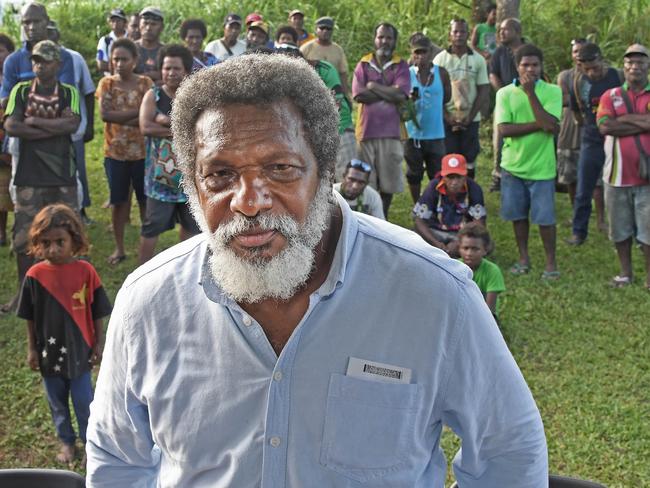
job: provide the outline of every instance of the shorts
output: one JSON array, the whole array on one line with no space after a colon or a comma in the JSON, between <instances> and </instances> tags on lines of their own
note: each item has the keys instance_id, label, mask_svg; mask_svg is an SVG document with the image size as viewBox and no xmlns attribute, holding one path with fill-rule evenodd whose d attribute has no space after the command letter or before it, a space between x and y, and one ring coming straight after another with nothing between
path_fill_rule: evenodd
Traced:
<instances>
[{"instance_id":1,"label":"shorts","mask_svg":"<svg viewBox=\"0 0 650 488\"><path fill-rule=\"evenodd\" d=\"M138 202L146 202L146 197L144 190L144 174L145 164L144 159L132 161L123 161L105 157L104 160L104 165L109 185L110 193L110 202L112 205L125 203L129 201L130 188L133 187Z\"/></svg>"},{"instance_id":2,"label":"shorts","mask_svg":"<svg viewBox=\"0 0 650 488\"><path fill-rule=\"evenodd\" d=\"M351 160L357 157L357 152L356 147L357 145L354 131L350 129L345 131L339 135L340 141L335 170L335 182L341 182L347 165Z\"/></svg>"},{"instance_id":3,"label":"shorts","mask_svg":"<svg viewBox=\"0 0 650 488\"><path fill-rule=\"evenodd\" d=\"M74 210L78 210L78 203L77 188L76 183L72 186L50 187L37 187L21 186L16 188L15 221L14 219L12 249L17 253L27 254L29 244L29 231L34 218L39 211L48 205L56 203L64 203Z\"/></svg>"},{"instance_id":4,"label":"shorts","mask_svg":"<svg viewBox=\"0 0 650 488\"><path fill-rule=\"evenodd\" d=\"M468 169L474 169L476 160L480 152L479 129L479 122L471 122L465 130L452 131L450 126L445 125L445 145L447 154L453 153L462 154L466 159Z\"/></svg>"},{"instance_id":5,"label":"shorts","mask_svg":"<svg viewBox=\"0 0 650 488\"><path fill-rule=\"evenodd\" d=\"M403 192L402 168L401 166L404 154L402 142L398 139L388 138L381 138L379 139L369 139L359 142L357 149L358 158L370 164L373 169L369 181L370 185L382 193L391 194Z\"/></svg>"},{"instance_id":6,"label":"shorts","mask_svg":"<svg viewBox=\"0 0 650 488\"><path fill-rule=\"evenodd\" d=\"M557 149L557 177L558 183L566 185L575 184L577 181L577 169L580 153L580 149Z\"/></svg>"},{"instance_id":7,"label":"shorts","mask_svg":"<svg viewBox=\"0 0 650 488\"><path fill-rule=\"evenodd\" d=\"M555 180L531 180L519 178L501 168L501 216L503 220L510 221L526 220L530 217L530 222L537 225L548 226L555 225Z\"/></svg>"},{"instance_id":8,"label":"shorts","mask_svg":"<svg viewBox=\"0 0 650 488\"><path fill-rule=\"evenodd\" d=\"M631 237L635 237L641 244L650 245L650 185L626 187L616 187L604 184L604 197L609 220L609 238L616 243L624 241Z\"/></svg>"},{"instance_id":9,"label":"shorts","mask_svg":"<svg viewBox=\"0 0 650 488\"><path fill-rule=\"evenodd\" d=\"M408 139L404 146L404 155L407 165L407 169L406 178L409 184L419 184L423 181L425 167L429 180L432 180L441 169L441 159L446 154L445 149L445 143L444 139L420 140Z\"/></svg>"},{"instance_id":10,"label":"shorts","mask_svg":"<svg viewBox=\"0 0 650 488\"><path fill-rule=\"evenodd\" d=\"M147 198L146 203L146 213L144 222L141 229L141 236L147 238L154 238L165 232L174 228L176 223L180 223L181 227L191 234L196 235L201 232L192 215L186 202L165 202L151 198Z\"/></svg>"}]
</instances>

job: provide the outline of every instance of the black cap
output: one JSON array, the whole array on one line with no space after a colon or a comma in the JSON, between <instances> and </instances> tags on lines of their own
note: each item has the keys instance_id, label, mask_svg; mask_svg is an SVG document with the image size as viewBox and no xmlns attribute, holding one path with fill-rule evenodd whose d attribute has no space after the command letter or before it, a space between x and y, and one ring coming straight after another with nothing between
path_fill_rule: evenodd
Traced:
<instances>
[{"instance_id":1,"label":"black cap","mask_svg":"<svg viewBox=\"0 0 650 488\"><path fill-rule=\"evenodd\" d=\"M328 16L324 16L316 20L315 25L318 26L323 26L328 27L332 29L334 26L334 20L333 18Z\"/></svg>"},{"instance_id":2,"label":"black cap","mask_svg":"<svg viewBox=\"0 0 650 488\"><path fill-rule=\"evenodd\" d=\"M224 22L224 26L231 25L229 24L237 23L242 26L242 19L239 15L234 13L230 13L225 17Z\"/></svg>"},{"instance_id":3,"label":"black cap","mask_svg":"<svg viewBox=\"0 0 650 488\"><path fill-rule=\"evenodd\" d=\"M112 9L109 15L109 19L114 17L119 18L127 21L127 17L124 10L120 8Z\"/></svg>"}]
</instances>

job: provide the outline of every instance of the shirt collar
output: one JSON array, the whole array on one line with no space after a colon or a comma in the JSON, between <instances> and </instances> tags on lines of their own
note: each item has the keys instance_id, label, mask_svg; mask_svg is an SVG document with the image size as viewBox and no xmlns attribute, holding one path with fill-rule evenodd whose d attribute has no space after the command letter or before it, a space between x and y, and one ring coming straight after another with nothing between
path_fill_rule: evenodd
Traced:
<instances>
[{"instance_id":1,"label":"shirt collar","mask_svg":"<svg viewBox=\"0 0 650 488\"><path fill-rule=\"evenodd\" d=\"M629 86L627 82L624 82L622 86L622 88L626 90L627 91L629 91ZM650 91L650 82L648 82L645 87L644 90L645 91Z\"/></svg>"},{"instance_id":2,"label":"shirt collar","mask_svg":"<svg viewBox=\"0 0 650 488\"><path fill-rule=\"evenodd\" d=\"M463 56L466 55L473 55L474 53L472 49L468 46L467 47L467 51ZM445 50L450 54L454 54L452 50L452 46L450 44L449 47ZM461 57L462 59L462 55Z\"/></svg>"},{"instance_id":3,"label":"shirt collar","mask_svg":"<svg viewBox=\"0 0 650 488\"><path fill-rule=\"evenodd\" d=\"M347 265L358 231L358 220L343 197L336 192L332 191L342 215L342 223L341 230L330 269L326 279L316 292L322 296L329 296L344 282ZM214 280L210 268L209 258L211 254L207 245L207 236L204 241L205 253L202 260L201 275L199 284L202 286L207 298L216 303L229 307L240 308L238 304L224 292Z\"/></svg>"},{"instance_id":4,"label":"shirt collar","mask_svg":"<svg viewBox=\"0 0 650 488\"><path fill-rule=\"evenodd\" d=\"M374 56L374 52L370 52L361 58L360 62L368 64L371 68L380 73L386 69L393 64L397 64L397 63L401 62L401 58L394 53L390 61L381 67L376 64Z\"/></svg>"}]
</instances>

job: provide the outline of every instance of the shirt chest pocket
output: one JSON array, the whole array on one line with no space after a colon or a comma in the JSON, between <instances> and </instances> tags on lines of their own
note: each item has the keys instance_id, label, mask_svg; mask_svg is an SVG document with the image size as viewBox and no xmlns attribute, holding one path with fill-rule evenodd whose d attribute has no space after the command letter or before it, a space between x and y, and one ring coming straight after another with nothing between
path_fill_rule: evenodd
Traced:
<instances>
[{"instance_id":1,"label":"shirt chest pocket","mask_svg":"<svg viewBox=\"0 0 650 488\"><path fill-rule=\"evenodd\" d=\"M333 373L330 378L320 460L321 464L345 476L361 483L381 477L404 468L415 443L415 423L419 397L418 385L374 382Z\"/></svg>"}]
</instances>

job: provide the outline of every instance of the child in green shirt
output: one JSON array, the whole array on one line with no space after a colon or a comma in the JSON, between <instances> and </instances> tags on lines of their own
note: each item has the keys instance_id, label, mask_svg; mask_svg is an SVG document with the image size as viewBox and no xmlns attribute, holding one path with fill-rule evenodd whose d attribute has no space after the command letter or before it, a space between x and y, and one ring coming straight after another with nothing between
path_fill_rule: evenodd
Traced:
<instances>
[{"instance_id":1,"label":"child in green shirt","mask_svg":"<svg viewBox=\"0 0 650 488\"><path fill-rule=\"evenodd\" d=\"M472 269L473 273L473 279L481 291L489 307L496 320L498 315L498 293L505 291L505 285L502 273L498 265L484 258L491 247L491 240L488 230L479 222L472 222L465 225L458 233L460 260Z\"/></svg>"}]
</instances>

